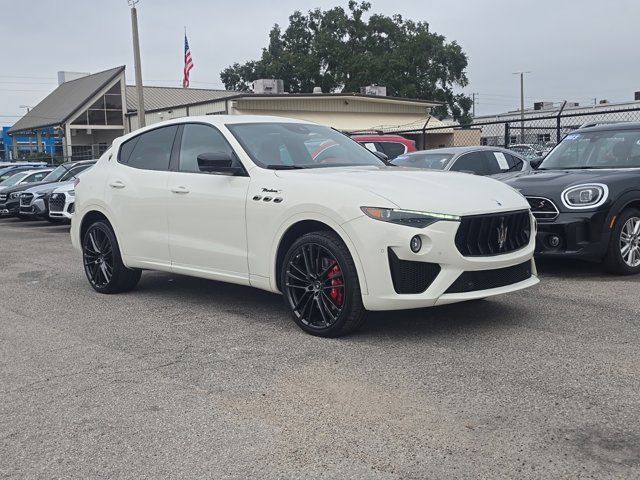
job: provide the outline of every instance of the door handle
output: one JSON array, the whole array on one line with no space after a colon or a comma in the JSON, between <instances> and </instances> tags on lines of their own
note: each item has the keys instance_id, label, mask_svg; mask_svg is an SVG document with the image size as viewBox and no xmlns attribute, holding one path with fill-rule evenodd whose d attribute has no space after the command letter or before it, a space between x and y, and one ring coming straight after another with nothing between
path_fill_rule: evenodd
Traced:
<instances>
[{"instance_id":1,"label":"door handle","mask_svg":"<svg viewBox=\"0 0 640 480\"><path fill-rule=\"evenodd\" d=\"M117 180L110 183L109 184L110 187L113 188L120 189L125 188L125 183L119 180Z\"/></svg>"},{"instance_id":2,"label":"door handle","mask_svg":"<svg viewBox=\"0 0 640 480\"><path fill-rule=\"evenodd\" d=\"M180 186L178 187L172 188L171 191L176 194L188 194L189 192L189 191L186 187Z\"/></svg>"}]
</instances>

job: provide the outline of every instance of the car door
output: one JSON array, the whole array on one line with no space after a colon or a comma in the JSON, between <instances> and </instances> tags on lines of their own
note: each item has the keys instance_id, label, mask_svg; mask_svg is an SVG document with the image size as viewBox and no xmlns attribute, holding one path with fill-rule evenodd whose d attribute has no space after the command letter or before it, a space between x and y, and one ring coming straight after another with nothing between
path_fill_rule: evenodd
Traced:
<instances>
[{"instance_id":1,"label":"car door","mask_svg":"<svg viewBox=\"0 0 640 480\"><path fill-rule=\"evenodd\" d=\"M238 160L232 148L220 131L209 124L197 123L187 123L182 126L177 139L177 156L173 162L168 185L170 199L168 207L169 241L173 270L179 273L192 274L221 280L248 284L248 274L246 224L246 200L250 179L246 174L234 175L207 172L205 165L198 161L199 154L222 152Z\"/></svg>"},{"instance_id":2,"label":"car door","mask_svg":"<svg viewBox=\"0 0 640 480\"><path fill-rule=\"evenodd\" d=\"M171 154L178 126L172 125L147 131L123 143L120 147L117 157L109 171L105 195L106 203L111 209L121 251L128 265L137 267L170 268L170 259L168 243L167 210L169 195L167 188Z\"/></svg>"}]
</instances>

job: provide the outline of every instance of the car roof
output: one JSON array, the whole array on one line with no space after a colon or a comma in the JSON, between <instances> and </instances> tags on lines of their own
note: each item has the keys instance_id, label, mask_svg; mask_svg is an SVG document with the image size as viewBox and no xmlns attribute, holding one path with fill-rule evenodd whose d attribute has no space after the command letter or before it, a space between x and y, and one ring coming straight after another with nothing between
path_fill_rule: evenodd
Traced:
<instances>
[{"instance_id":1,"label":"car roof","mask_svg":"<svg viewBox=\"0 0 640 480\"><path fill-rule=\"evenodd\" d=\"M588 127L580 128L571 132L572 133L590 132L605 131L628 130L640 130L640 122L623 122L619 123L615 123L605 124Z\"/></svg>"},{"instance_id":2,"label":"car roof","mask_svg":"<svg viewBox=\"0 0 640 480\"><path fill-rule=\"evenodd\" d=\"M462 146L458 147L448 147L424 150L402 154L406 156L429 153L441 153L457 155L460 154L475 151L499 151L511 154L515 153L501 147L483 146Z\"/></svg>"}]
</instances>

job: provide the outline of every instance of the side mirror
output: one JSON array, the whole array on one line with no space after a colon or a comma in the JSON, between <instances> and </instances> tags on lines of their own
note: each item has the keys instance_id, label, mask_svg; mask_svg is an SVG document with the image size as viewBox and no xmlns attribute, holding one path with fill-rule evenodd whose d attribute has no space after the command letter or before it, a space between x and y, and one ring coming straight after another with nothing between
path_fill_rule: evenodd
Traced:
<instances>
[{"instance_id":1,"label":"side mirror","mask_svg":"<svg viewBox=\"0 0 640 480\"><path fill-rule=\"evenodd\" d=\"M219 151L215 152L208 152L200 154L197 157L198 168L201 172L210 173L218 173L232 175L242 172L242 168L238 166L233 166L234 162L232 155L226 152Z\"/></svg>"},{"instance_id":2,"label":"side mirror","mask_svg":"<svg viewBox=\"0 0 640 480\"><path fill-rule=\"evenodd\" d=\"M539 159L534 159L529 161L530 165L533 169L537 169L541 164L543 160L543 158L537 158Z\"/></svg>"}]
</instances>

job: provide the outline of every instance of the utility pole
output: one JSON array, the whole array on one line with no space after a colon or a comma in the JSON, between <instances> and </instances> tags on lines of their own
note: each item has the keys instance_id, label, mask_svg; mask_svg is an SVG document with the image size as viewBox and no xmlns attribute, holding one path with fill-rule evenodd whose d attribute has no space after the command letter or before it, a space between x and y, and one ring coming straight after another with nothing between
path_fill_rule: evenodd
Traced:
<instances>
[{"instance_id":1,"label":"utility pole","mask_svg":"<svg viewBox=\"0 0 640 480\"><path fill-rule=\"evenodd\" d=\"M521 135L520 142L525 144L524 114L525 109L524 104L524 74L532 73L529 71L521 71L513 73L520 76L520 96L521 128Z\"/></svg>"},{"instance_id":2,"label":"utility pole","mask_svg":"<svg viewBox=\"0 0 640 480\"><path fill-rule=\"evenodd\" d=\"M138 31L137 12L136 5L140 0L127 0L131 10L132 32L133 40L134 60L136 85L137 103L138 127L140 128L146 126L146 118L144 102L141 65L139 39Z\"/></svg>"},{"instance_id":3,"label":"utility pole","mask_svg":"<svg viewBox=\"0 0 640 480\"><path fill-rule=\"evenodd\" d=\"M475 118L476 96L476 95L480 95L477 93L472 93L472 117Z\"/></svg>"}]
</instances>

